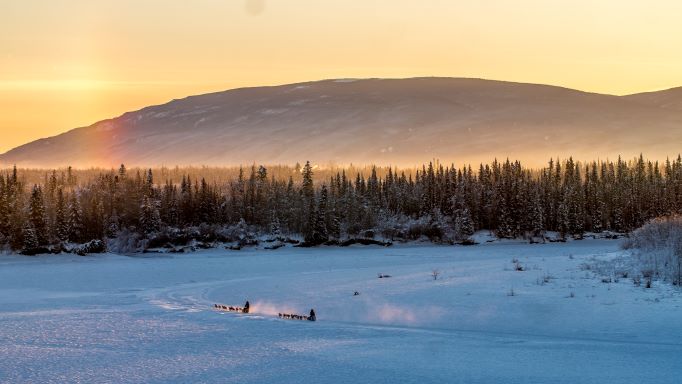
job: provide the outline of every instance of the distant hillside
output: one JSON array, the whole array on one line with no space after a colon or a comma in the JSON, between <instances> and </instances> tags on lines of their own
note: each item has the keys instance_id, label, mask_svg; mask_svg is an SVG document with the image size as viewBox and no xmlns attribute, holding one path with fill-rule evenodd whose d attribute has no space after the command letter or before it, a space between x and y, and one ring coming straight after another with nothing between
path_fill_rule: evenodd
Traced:
<instances>
[{"instance_id":1,"label":"distant hillside","mask_svg":"<svg viewBox=\"0 0 682 384\"><path fill-rule=\"evenodd\" d=\"M682 111L682 87L677 87L666 90L654 92L639 93L623 97L635 102L656 107L671 109Z\"/></svg>"},{"instance_id":2,"label":"distant hillside","mask_svg":"<svg viewBox=\"0 0 682 384\"><path fill-rule=\"evenodd\" d=\"M571 155L579 159L595 159L622 155L629 158L642 152L651 157L675 155L682 150L679 139L682 135L682 93L681 89L622 97L584 92L552 86L457 78L414 78L402 79L329 80L279 86L246 88L189 97L146 108L53 137L32 142L0 155L0 163L42 167L65 166L115 166L121 163L140 166L268 164L291 164L308 160L318 164L337 163L414 165L433 159L456 163L488 161L494 157L520 159L530 165L543 164L550 157Z\"/></svg>"}]
</instances>

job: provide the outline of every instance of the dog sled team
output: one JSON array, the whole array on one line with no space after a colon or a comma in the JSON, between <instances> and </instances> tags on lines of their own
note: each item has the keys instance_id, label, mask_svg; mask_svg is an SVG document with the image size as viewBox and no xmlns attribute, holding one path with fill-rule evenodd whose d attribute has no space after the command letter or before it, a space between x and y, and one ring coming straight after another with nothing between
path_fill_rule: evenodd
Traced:
<instances>
[{"instance_id":1,"label":"dog sled team","mask_svg":"<svg viewBox=\"0 0 682 384\"><path fill-rule=\"evenodd\" d=\"M243 313L248 314L250 310L250 304L248 300L247 300L243 307L228 306L220 304L214 304L214 309L221 311L234 312ZM282 319L293 320L299 320L316 321L316 315L314 309L311 309L308 316L295 314L281 313L278 314L278 318Z\"/></svg>"},{"instance_id":2,"label":"dog sled team","mask_svg":"<svg viewBox=\"0 0 682 384\"><path fill-rule=\"evenodd\" d=\"M229 306L218 304L214 304L214 308L218 310L226 311L231 312L245 313L249 313L250 308L250 304L248 299L243 307L237 307Z\"/></svg>"},{"instance_id":3,"label":"dog sled team","mask_svg":"<svg viewBox=\"0 0 682 384\"><path fill-rule=\"evenodd\" d=\"M316 321L316 315L314 309L311 309L309 314L308 316L304 315L292 314L283 313L279 313L278 316L281 320L282 319L301 320Z\"/></svg>"}]
</instances>

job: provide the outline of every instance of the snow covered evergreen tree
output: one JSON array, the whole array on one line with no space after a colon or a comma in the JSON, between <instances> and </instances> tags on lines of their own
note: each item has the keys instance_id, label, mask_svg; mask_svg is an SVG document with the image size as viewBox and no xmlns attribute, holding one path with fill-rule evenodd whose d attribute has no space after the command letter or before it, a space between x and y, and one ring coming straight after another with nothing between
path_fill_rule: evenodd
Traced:
<instances>
[{"instance_id":1,"label":"snow covered evergreen tree","mask_svg":"<svg viewBox=\"0 0 682 384\"><path fill-rule=\"evenodd\" d=\"M37 185L33 187L29 203L29 212L28 214L31 227L37 238L38 245L42 245L47 244L48 240L47 232L46 211L41 187Z\"/></svg>"},{"instance_id":2,"label":"snow covered evergreen tree","mask_svg":"<svg viewBox=\"0 0 682 384\"><path fill-rule=\"evenodd\" d=\"M544 217L542 207L542 202L540 198L540 193L537 188L532 188L531 193L529 204L528 214L529 218L529 230L532 237L540 236L544 238Z\"/></svg>"},{"instance_id":3,"label":"snow covered evergreen tree","mask_svg":"<svg viewBox=\"0 0 682 384\"><path fill-rule=\"evenodd\" d=\"M68 219L69 223L69 241L74 242L82 242L83 240L84 232L83 215L80 203L75 193L71 197L69 205L69 215Z\"/></svg>"},{"instance_id":4,"label":"snow covered evergreen tree","mask_svg":"<svg viewBox=\"0 0 682 384\"><path fill-rule=\"evenodd\" d=\"M111 215L107 218L105 232L105 237L113 238L117 235L120 230L120 219L115 208Z\"/></svg>"},{"instance_id":5,"label":"snow covered evergreen tree","mask_svg":"<svg viewBox=\"0 0 682 384\"><path fill-rule=\"evenodd\" d=\"M158 210L154 205L151 199L145 196L142 203L140 208L141 214L139 221L141 233L148 235L157 231L160 229L160 215Z\"/></svg>"},{"instance_id":6,"label":"snow covered evergreen tree","mask_svg":"<svg viewBox=\"0 0 682 384\"><path fill-rule=\"evenodd\" d=\"M474 234L474 225L472 217L469 208L465 207L456 211L455 210L454 224L454 228L455 236L456 240L461 241L466 240Z\"/></svg>"},{"instance_id":7,"label":"snow covered evergreen tree","mask_svg":"<svg viewBox=\"0 0 682 384\"><path fill-rule=\"evenodd\" d=\"M29 255L33 255L37 253L39 249L40 245L39 238L36 230L29 221L27 222L23 229L22 237L23 241L22 249L22 253Z\"/></svg>"},{"instance_id":8,"label":"snow covered evergreen tree","mask_svg":"<svg viewBox=\"0 0 682 384\"><path fill-rule=\"evenodd\" d=\"M55 219L54 230L56 238L61 242L66 242L69 238L69 221L67 215L67 207L63 191L60 187L57 192L57 198L55 212Z\"/></svg>"},{"instance_id":9,"label":"snow covered evergreen tree","mask_svg":"<svg viewBox=\"0 0 682 384\"><path fill-rule=\"evenodd\" d=\"M273 217L271 220L270 226L270 230L269 232L272 239L277 240L282 240L283 236L281 231L281 227L279 219L273 213Z\"/></svg>"},{"instance_id":10,"label":"snow covered evergreen tree","mask_svg":"<svg viewBox=\"0 0 682 384\"><path fill-rule=\"evenodd\" d=\"M326 221L328 197L328 193L326 185L323 185L321 189L320 194L319 200L316 212L316 217L314 225L312 242L315 244L321 244L329 240L329 238Z\"/></svg>"},{"instance_id":11,"label":"snow covered evergreen tree","mask_svg":"<svg viewBox=\"0 0 682 384\"><path fill-rule=\"evenodd\" d=\"M309 161L308 160L302 170L302 177L301 194L303 198L303 208L305 209L306 225L304 232L304 236L307 242L315 243L315 228L317 219L315 205L315 194L313 180L313 171Z\"/></svg>"},{"instance_id":12,"label":"snow covered evergreen tree","mask_svg":"<svg viewBox=\"0 0 682 384\"><path fill-rule=\"evenodd\" d=\"M10 219L9 194L6 185L4 178L0 176L0 242L5 241L9 238L11 226Z\"/></svg>"}]
</instances>

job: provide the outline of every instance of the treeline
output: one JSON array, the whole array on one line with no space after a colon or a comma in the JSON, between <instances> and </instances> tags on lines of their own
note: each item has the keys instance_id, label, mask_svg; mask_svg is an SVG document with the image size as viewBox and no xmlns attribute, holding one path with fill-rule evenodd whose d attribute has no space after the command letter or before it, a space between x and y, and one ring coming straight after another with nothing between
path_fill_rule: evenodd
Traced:
<instances>
[{"instance_id":1,"label":"treeline","mask_svg":"<svg viewBox=\"0 0 682 384\"><path fill-rule=\"evenodd\" d=\"M409 240L427 237L433 241L464 241L478 229L490 229L500 238L541 237L545 231L557 231L563 236L581 237L583 233L605 231L627 232L639 227L649 219L682 212L682 157L660 164L641 157L632 161L605 161L580 164L570 159L563 162L552 160L542 169L526 169L518 162L495 162L473 169L469 166L459 168L430 163L412 174L390 168L380 173L374 168L352 174L342 169L324 179L314 178L315 169L308 163L296 170L296 176L275 177L263 165L238 170L237 174L223 182L209 182L205 179L184 175L177 180L156 178L153 170L129 172L123 165L118 171L101 172L87 182L79 181L69 170L44 174L43 182L27 185L15 169L0 177L0 243L26 253L63 250L69 244L98 240L131 250L141 246L188 243L194 241L252 241L256 234L267 234L276 239L300 236L308 246L350 238L379 236L395 240Z\"/></svg>"},{"instance_id":2,"label":"treeline","mask_svg":"<svg viewBox=\"0 0 682 384\"><path fill-rule=\"evenodd\" d=\"M168 181L179 183L183 177L193 180L205 179L207 183L212 184L223 185L237 178L240 172L244 172L244 168L250 169L251 165L246 166L228 166L224 167L200 166L153 167L152 170L155 180ZM65 167L52 170L33 168L18 169L19 179L24 185L29 186L36 184L46 185L54 170L59 178L63 178L75 186L87 186L105 173L116 172L118 167L114 168L79 168ZM369 175L374 167L378 176L384 178L390 168L386 166L351 165L343 166L329 164L324 166L314 165L314 178L316 183L325 181L343 170L350 175L360 174ZM267 165L268 176L287 181L290 176L297 184L303 180L301 171L304 164L298 163L294 165ZM149 168L126 167L128 173L135 175L138 171L143 175ZM416 174L417 168L412 167L408 168L401 168L401 172L411 175ZM12 167L5 169L0 168L0 173L12 173Z\"/></svg>"}]
</instances>

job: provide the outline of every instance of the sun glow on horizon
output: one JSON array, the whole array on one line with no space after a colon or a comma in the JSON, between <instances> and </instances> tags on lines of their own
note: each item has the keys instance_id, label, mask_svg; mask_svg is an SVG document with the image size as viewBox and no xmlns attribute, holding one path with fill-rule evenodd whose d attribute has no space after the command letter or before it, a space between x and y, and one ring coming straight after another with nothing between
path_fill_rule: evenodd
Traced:
<instances>
[{"instance_id":1,"label":"sun glow on horizon","mask_svg":"<svg viewBox=\"0 0 682 384\"><path fill-rule=\"evenodd\" d=\"M248 86L273 85L330 78L409 77L424 76L469 77L556 85L599 93L624 94L664 89L682 85L682 25L678 20L682 10L682 2L664 0L655 2L606 0L602 1L522 0L441 1L380 0L370 1L201 0L190 2L178 0L121 0L44 2L39 0L0 3L0 128L4 134L0 153L32 140L53 135L140 108L190 95Z\"/></svg>"}]
</instances>

